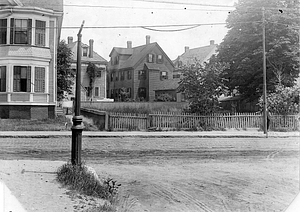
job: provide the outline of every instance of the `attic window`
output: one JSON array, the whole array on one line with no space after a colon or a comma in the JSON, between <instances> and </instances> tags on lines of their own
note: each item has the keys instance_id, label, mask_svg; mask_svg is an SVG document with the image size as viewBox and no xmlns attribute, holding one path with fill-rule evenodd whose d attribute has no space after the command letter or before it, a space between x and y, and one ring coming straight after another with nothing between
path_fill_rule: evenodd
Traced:
<instances>
[{"instance_id":1,"label":"attic window","mask_svg":"<svg viewBox=\"0 0 300 212\"><path fill-rule=\"evenodd\" d=\"M157 55L157 63L163 63L163 56L161 55Z\"/></svg>"},{"instance_id":2,"label":"attic window","mask_svg":"<svg viewBox=\"0 0 300 212\"><path fill-rule=\"evenodd\" d=\"M152 63L154 62L154 55L152 54L148 54L147 62Z\"/></svg>"},{"instance_id":3,"label":"attic window","mask_svg":"<svg viewBox=\"0 0 300 212\"><path fill-rule=\"evenodd\" d=\"M87 47L83 47L83 56L86 57L87 57L88 53L88 48Z\"/></svg>"}]
</instances>

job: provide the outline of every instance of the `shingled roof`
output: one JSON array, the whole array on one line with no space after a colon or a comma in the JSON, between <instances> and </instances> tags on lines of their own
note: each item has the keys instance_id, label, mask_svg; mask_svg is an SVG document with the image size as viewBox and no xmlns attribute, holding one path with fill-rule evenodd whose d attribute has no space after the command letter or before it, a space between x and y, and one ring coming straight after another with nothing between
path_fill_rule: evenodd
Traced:
<instances>
[{"instance_id":1,"label":"shingled roof","mask_svg":"<svg viewBox=\"0 0 300 212\"><path fill-rule=\"evenodd\" d=\"M181 61L183 65L188 65L193 64L196 62L200 63L201 64L207 60L214 54L216 53L217 45L218 44L211 43L211 45L200 47L192 49L187 49L186 52L181 55L177 57L177 59L173 61L176 66L178 66L179 61Z\"/></svg>"},{"instance_id":2,"label":"shingled roof","mask_svg":"<svg viewBox=\"0 0 300 212\"><path fill-rule=\"evenodd\" d=\"M122 69L131 68L135 68L139 63L141 61L146 57L148 53L152 51L152 49L156 47L160 49L160 50L164 55L165 58L170 61L171 64L173 65L172 61L169 58L161 48L157 42L152 43L140 46L135 47L130 49L126 48L114 47L109 55L110 57L115 50L118 54L125 55L130 55L130 57L126 60L120 60L118 65L113 66L113 68Z\"/></svg>"}]
</instances>

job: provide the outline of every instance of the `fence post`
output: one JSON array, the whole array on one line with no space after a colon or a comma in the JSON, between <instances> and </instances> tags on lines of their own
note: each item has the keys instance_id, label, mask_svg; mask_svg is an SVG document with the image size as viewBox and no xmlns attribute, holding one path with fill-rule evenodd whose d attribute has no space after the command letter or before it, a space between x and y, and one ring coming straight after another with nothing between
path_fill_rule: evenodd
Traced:
<instances>
[{"instance_id":1,"label":"fence post","mask_svg":"<svg viewBox=\"0 0 300 212\"><path fill-rule=\"evenodd\" d=\"M109 130L109 112L105 112L105 130Z\"/></svg>"}]
</instances>

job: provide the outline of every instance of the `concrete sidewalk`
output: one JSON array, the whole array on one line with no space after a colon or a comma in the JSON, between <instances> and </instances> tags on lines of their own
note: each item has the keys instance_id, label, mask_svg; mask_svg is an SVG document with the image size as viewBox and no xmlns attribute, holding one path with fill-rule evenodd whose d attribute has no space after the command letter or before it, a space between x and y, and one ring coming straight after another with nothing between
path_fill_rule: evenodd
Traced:
<instances>
[{"instance_id":1,"label":"concrete sidewalk","mask_svg":"<svg viewBox=\"0 0 300 212\"><path fill-rule=\"evenodd\" d=\"M0 182L0 212L26 212L26 211L20 203L15 196L13 196L11 192L7 186L1 181Z\"/></svg>"},{"instance_id":2,"label":"concrete sidewalk","mask_svg":"<svg viewBox=\"0 0 300 212\"><path fill-rule=\"evenodd\" d=\"M153 132L131 131L122 132L92 131L83 131L83 137L97 137L101 138L110 137L129 137L152 138L162 138L166 137L170 138L175 137L181 137L185 138L189 137L208 138L243 138L247 137L252 138L266 138L266 136L263 132L256 129L252 129L248 130L238 130L216 131L167 131ZM38 138L61 137L71 137L72 133L71 131L0 131L0 137L4 138L7 137L19 137L24 138L29 137ZM300 132L296 131L297 132L268 132L268 138L281 137L300 137Z\"/></svg>"}]
</instances>

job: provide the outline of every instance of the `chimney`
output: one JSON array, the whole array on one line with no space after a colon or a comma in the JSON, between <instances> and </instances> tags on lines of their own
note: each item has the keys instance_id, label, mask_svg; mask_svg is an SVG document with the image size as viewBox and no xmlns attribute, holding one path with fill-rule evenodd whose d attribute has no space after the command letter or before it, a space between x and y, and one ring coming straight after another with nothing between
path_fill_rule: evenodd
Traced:
<instances>
[{"instance_id":1,"label":"chimney","mask_svg":"<svg viewBox=\"0 0 300 212\"><path fill-rule=\"evenodd\" d=\"M132 48L132 41L127 41L127 48L130 49Z\"/></svg>"},{"instance_id":2,"label":"chimney","mask_svg":"<svg viewBox=\"0 0 300 212\"><path fill-rule=\"evenodd\" d=\"M185 53L189 51L189 47L187 46L185 46Z\"/></svg>"},{"instance_id":3,"label":"chimney","mask_svg":"<svg viewBox=\"0 0 300 212\"><path fill-rule=\"evenodd\" d=\"M93 58L93 45L94 41L95 40L91 39L89 41L89 57L92 58Z\"/></svg>"},{"instance_id":4,"label":"chimney","mask_svg":"<svg viewBox=\"0 0 300 212\"><path fill-rule=\"evenodd\" d=\"M146 45L150 44L150 36L148 34L146 37Z\"/></svg>"},{"instance_id":5,"label":"chimney","mask_svg":"<svg viewBox=\"0 0 300 212\"><path fill-rule=\"evenodd\" d=\"M214 40L210 40L210 45L214 45Z\"/></svg>"},{"instance_id":6,"label":"chimney","mask_svg":"<svg viewBox=\"0 0 300 212\"><path fill-rule=\"evenodd\" d=\"M68 44L74 43L73 42L73 38L74 37L70 36L68 38Z\"/></svg>"}]
</instances>

